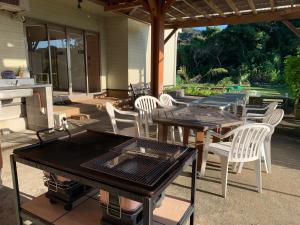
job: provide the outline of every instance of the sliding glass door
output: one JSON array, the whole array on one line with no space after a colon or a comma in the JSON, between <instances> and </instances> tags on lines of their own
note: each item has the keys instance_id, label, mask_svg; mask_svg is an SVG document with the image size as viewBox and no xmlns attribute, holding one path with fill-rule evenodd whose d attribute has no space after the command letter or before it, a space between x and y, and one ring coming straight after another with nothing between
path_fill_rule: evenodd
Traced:
<instances>
[{"instance_id":1,"label":"sliding glass door","mask_svg":"<svg viewBox=\"0 0 300 225\"><path fill-rule=\"evenodd\" d=\"M99 92L101 91L100 84L100 67L99 40L99 35L96 33L86 33L86 38L87 58L87 64L88 78L89 92Z\"/></svg>"},{"instance_id":2,"label":"sliding glass door","mask_svg":"<svg viewBox=\"0 0 300 225\"><path fill-rule=\"evenodd\" d=\"M85 62L85 53L84 38L83 31L79 30L72 29L68 29L68 37L70 48L70 54L72 81L72 87L73 91L82 92L86 92L86 83Z\"/></svg>"},{"instance_id":3,"label":"sliding glass door","mask_svg":"<svg viewBox=\"0 0 300 225\"><path fill-rule=\"evenodd\" d=\"M26 25L26 29L28 45L28 51L31 75L37 83L52 83L54 91L66 91L70 93L73 91L78 92L98 92L101 90L100 85L100 73L99 34L91 32L87 32L77 29L64 26L45 23L29 19Z\"/></svg>"},{"instance_id":4,"label":"sliding glass door","mask_svg":"<svg viewBox=\"0 0 300 225\"><path fill-rule=\"evenodd\" d=\"M27 40L28 46L28 54L30 67L29 69L36 83L49 83L51 82L50 71L49 54L48 47L48 41L47 34L46 25L38 24L33 24L31 25L26 27Z\"/></svg>"},{"instance_id":5,"label":"sliding glass door","mask_svg":"<svg viewBox=\"0 0 300 225\"><path fill-rule=\"evenodd\" d=\"M49 31L49 39L51 56L52 72L52 80L53 90L60 91L68 91L69 85L68 71L67 44L67 39L64 27L49 25L48 29Z\"/></svg>"}]
</instances>

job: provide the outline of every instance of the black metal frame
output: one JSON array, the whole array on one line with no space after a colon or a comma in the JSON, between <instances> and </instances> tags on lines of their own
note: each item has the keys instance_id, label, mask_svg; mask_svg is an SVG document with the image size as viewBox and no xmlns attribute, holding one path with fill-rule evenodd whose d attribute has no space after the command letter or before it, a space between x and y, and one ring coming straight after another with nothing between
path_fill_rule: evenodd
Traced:
<instances>
[{"instance_id":1,"label":"black metal frame","mask_svg":"<svg viewBox=\"0 0 300 225\"><path fill-rule=\"evenodd\" d=\"M193 155L186 161L176 173L171 173L170 178L159 190L150 197L148 196L142 196L139 194L133 193L119 188L113 187L103 183L90 179L86 177L76 175L60 170L51 167L46 165L28 160L20 157L13 153L10 157L14 191L16 196L15 200L17 221L17 225L23 225L23 218L33 221L35 224L48 225L49 223L43 220L38 216L27 212L21 208L19 187L18 178L17 167L16 162L20 163L39 169L51 172L57 175L65 176L71 179L95 188L100 188L106 191L114 193L143 203L143 215L144 225L151 225L153 221L153 202L178 176L184 168L188 166L192 162L192 167L191 194L190 205L178 223L178 225L185 224L188 219L190 219L190 225L195 225L195 205L196 183L197 175L196 171L197 165L197 157L198 153L195 151Z\"/></svg>"}]
</instances>

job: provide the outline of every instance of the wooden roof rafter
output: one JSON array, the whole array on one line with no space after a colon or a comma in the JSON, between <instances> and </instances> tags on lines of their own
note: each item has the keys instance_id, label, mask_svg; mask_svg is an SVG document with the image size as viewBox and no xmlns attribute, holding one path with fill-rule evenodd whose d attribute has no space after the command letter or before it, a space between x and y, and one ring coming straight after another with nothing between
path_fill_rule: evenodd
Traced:
<instances>
[{"instance_id":1,"label":"wooden roof rafter","mask_svg":"<svg viewBox=\"0 0 300 225\"><path fill-rule=\"evenodd\" d=\"M223 11L211 0L204 0L205 3L217 13L221 16L224 17L225 17L225 15Z\"/></svg>"},{"instance_id":2,"label":"wooden roof rafter","mask_svg":"<svg viewBox=\"0 0 300 225\"><path fill-rule=\"evenodd\" d=\"M182 2L183 2L188 6L194 11L198 13L200 14L198 15L203 15L204 17L209 18L212 16L208 15L208 13L199 7L198 7L193 3L188 0L182 0Z\"/></svg>"},{"instance_id":3,"label":"wooden roof rafter","mask_svg":"<svg viewBox=\"0 0 300 225\"><path fill-rule=\"evenodd\" d=\"M241 15L240 11L239 10L235 4L232 0L225 0L226 2L229 6L235 13L237 15Z\"/></svg>"},{"instance_id":4,"label":"wooden roof rafter","mask_svg":"<svg viewBox=\"0 0 300 225\"><path fill-rule=\"evenodd\" d=\"M156 0L89 0L103 5L106 11L111 11L128 16L130 18L149 23L151 22L151 16L153 13L150 8L151 4L158 4L162 8L156 7L159 13L165 12L164 23L166 28L198 26L211 26L223 24L231 24L258 22L278 20L279 15L286 14L287 10L292 10L289 12L298 12L292 16L295 19L300 18L299 5L295 0L284 0L286 1L268 0L264 2L260 0L163 0L160 1Z\"/></svg>"},{"instance_id":5,"label":"wooden roof rafter","mask_svg":"<svg viewBox=\"0 0 300 225\"><path fill-rule=\"evenodd\" d=\"M166 29L171 29L177 27L186 27L209 26L213 26L233 24L244 24L251 23L266 22L277 21L290 20L300 18L300 7L293 7L295 8L291 8L284 10L278 11L269 11L261 12L257 14L250 13L246 14L242 14L241 16L235 15L228 15L225 17L215 17L211 19L204 18L198 19L189 19L184 21L178 22L176 21L171 24L166 26Z\"/></svg>"},{"instance_id":6,"label":"wooden roof rafter","mask_svg":"<svg viewBox=\"0 0 300 225\"><path fill-rule=\"evenodd\" d=\"M269 0L271 9L273 12L275 9L275 5L274 0Z\"/></svg>"},{"instance_id":7,"label":"wooden roof rafter","mask_svg":"<svg viewBox=\"0 0 300 225\"><path fill-rule=\"evenodd\" d=\"M254 14L257 14L257 11L255 5L254 0L247 0L249 5L251 9Z\"/></svg>"}]
</instances>

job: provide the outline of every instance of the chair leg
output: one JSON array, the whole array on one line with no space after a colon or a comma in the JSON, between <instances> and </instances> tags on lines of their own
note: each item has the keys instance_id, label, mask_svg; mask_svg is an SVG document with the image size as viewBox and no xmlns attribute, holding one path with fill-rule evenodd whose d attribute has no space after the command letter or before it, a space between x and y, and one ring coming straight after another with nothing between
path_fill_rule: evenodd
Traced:
<instances>
[{"instance_id":1,"label":"chair leg","mask_svg":"<svg viewBox=\"0 0 300 225\"><path fill-rule=\"evenodd\" d=\"M256 162L256 176L257 184L258 192L261 193L262 191L262 183L261 168L261 159L258 159Z\"/></svg>"},{"instance_id":2,"label":"chair leg","mask_svg":"<svg viewBox=\"0 0 300 225\"><path fill-rule=\"evenodd\" d=\"M264 161L264 162L266 173L269 173L269 168L268 161L267 163L268 158L266 154L266 147L265 143L263 143L261 149L262 147L261 151L262 157Z\"/></svg>"},{"instance_id":3,"label":"chair leg","mask_svg":"<svg viewBox=\"0 0 300 225\"><path fill-rule=\"evenodd\" d=\"M173 143L174 145L175 141L175 127L173 126L170 127L171 131L171 143Z\"/></svg>"},{"instance_id":4,"label":"chair leg","mask_svg":"<svg viewBox=\"0 0 300 225\"><path fill-rule=\"evenodd\" d=\"M200 173L200 177L204 177L206 166L208 155L208 151L203 150L202 157L202 161Z\"/></svg>"},{"instance_id":5,"label":"chair leg","mask_svg":"<svg viewBox=\"0 0 300 225\"><path fill-rule=\"evenodd\" d=\"M243 171L242 170L244 164L245 163L241 162L239 164L237 173L239 174Z\"/></svg>"},{"instance_id":6,"label":"chair leg","mask_svg":"<svg viewBox=\"0 0 300 225\"><path fill-rule=\"evenodd\" d=\"M179 136L180 138L180 142L183 143L183 131L182 127L178 127Z\"/></svg>"},{"instance_id":7,"label":"chair leg","mask_svg":"<svg viewBox=\"0 0 300 225\"><path fill-rule=\"evenodd\" d=\"M228 157L224 156L220 156L221 158L221 174L222 190L222 194L225 199L226 197L227 191L227 187L228 171Z\"/></svg>"},{"instance_id":8,"label":"chair leg","mask_svg":"<svg viewBox=\"0 0 300 225\"><path fill-rule=\"evenodd\" d=\"M272 168L271 161L271 138L269 138L269 140L268 138L264 144L265 153L266 157L266 161L268 168L268 172L271 173L271 166Z\"/></svg>"},{"instance_id":9,"label":"chair leg","mask_svg":"<svg viewBox=\"0 0 300 225\"><path fill-rule=\"evenodd\" d=\"M149 128L148 124L145 124L145 134L148 139L149 137Z\"/></svg>"},{"instance_id":10,"label":"chair leg","mask_svg":"<svg viewBox=\"0 0 300 225\"><path fill-rule=\"evenodd\" d=\"M238 162L234 162L232 166L232 169L234 173L237 173L237 170L239 166L239 163Z\"/></svg>"}]
</instances>

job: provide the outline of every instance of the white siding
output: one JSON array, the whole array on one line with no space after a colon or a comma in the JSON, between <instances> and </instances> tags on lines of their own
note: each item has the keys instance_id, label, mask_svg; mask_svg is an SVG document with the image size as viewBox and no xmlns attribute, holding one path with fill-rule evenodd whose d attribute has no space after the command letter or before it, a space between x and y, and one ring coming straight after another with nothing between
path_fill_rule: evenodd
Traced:
<instances>
[{"instance_id":1,"label":"white siding","mask_svg":"<svg viewBox=\"0 0 300 225\"><path fill-rule=\"evenodd\" d=\"M12 70L17 72L19 67L27 67L27 52L25 47L25 43L26 39L24 35L23 24L19 21L6 13L0 11L0 71L7 70Z\"/></svg>"},{"instance_id":2,"label":"white siding","mask_svg":"<svg viewBox=\"0 0 300 225\"><path fill-rule=\"evenodd\" d=\"M150 49L149 49L147 45L149 40L150 26L134 20L130 19L128 21L128 85L131 83L141 83L146 81L146 75L150 77L150 74L147 74L147 70L146 66L147 62L147 54Z\"/></svg>"},{"instance_id":3,"label":"white siding","mask_svg":"<svg viewBox=\"0 0 300 225\"><path fill-rule=\"evenodd\" d=\"M178 32L176 32L169 40L165 45L164 54L165 55L164 60L164 86L173 85L177 84L176 83L176 72L177 52L177 38ZM171 31L172 30L166 30L165 33L165 38L168 36Z\"/></svg>"},{"instance_id":4,"label":"white siding","mask_svg":"<svg viewBox=\"0 0 300 225\"><path fill-rule=\"evenodd\" d=\"M121 16L116 17L110 17L106 18L106 24L105 22L106 29L105 36L106 34L106 39L107 69L107 89L114 89L127 90L128 86L128 18Z\"/></svg>"}]
</instances>

